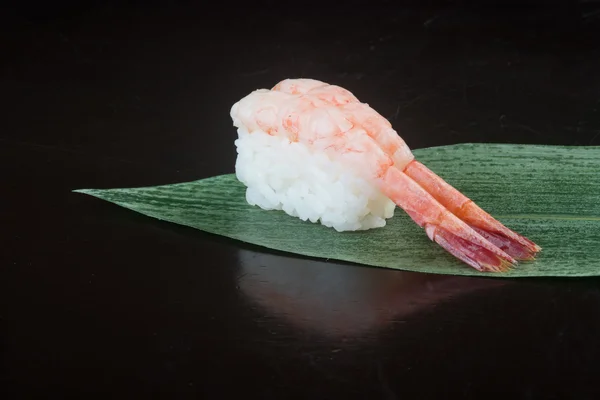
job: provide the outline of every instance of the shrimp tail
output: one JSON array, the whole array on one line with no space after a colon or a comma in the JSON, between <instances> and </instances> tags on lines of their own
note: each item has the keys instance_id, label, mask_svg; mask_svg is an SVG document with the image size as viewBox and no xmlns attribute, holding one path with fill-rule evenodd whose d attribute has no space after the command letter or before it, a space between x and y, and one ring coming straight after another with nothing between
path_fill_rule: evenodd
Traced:
<instances>
[{"instance_id":1,"label":"shrimp tail","mask_svg":"<svg viewBox=\"0 0 600 400\"><path fill-rule=\"evenodd\" d=\"M480 271L495 272L507 272L516 264L516 260L511 259L510 256L502 256L501 253L491 250L486 246L482 246L475 237L468 240L456 235L450 231L436 226L432 232L433 240L450 253L462 261Z\"/></svg>"},{"instance_id":2,"label":"shrimp tail","mask_svg":"<svg viewBox=\"0 0 600 400\"><path fill-rule=\"evenodd\" d=\"M411 217L414 222L425 230L428 237L454 256L477 270L484 272L505 272L517 264L517 260L488 240L474 229L449 211L429 193L410 177L392 165L380 178L381 190Z\"/></svg>"},{"instance_id":3,"label":"shrimp tail","mask_svg":"<svg viewBox=\"0 0 600 400\"><path fill-rule=\"evenodd\" d=\"M420 162L414 160L405 167L404 172L422 187L447 209L485 238L499 248L517 260L534 260L537 253L541 251L541 247L525 237L509 229L481 208L470 199L446 182Z\"/></svg>"}]
</instances>

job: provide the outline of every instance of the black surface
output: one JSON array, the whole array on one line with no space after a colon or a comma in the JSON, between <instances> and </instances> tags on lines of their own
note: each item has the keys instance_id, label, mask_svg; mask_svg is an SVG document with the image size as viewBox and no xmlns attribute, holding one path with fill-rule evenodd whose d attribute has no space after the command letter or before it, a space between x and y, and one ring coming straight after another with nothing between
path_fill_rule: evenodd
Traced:
<instances>
[{"instance_id":1,"label":"black surface","mask_svg":"<svg viewBox=\"0 0 600 400\"><path fill-rule=\"evenodd\" d=\"M0 278L3 398L64 397L95 398L225 398L229 396L270 399L420 399L430 398L593 399L599 394L600 279L537 279L503 280L431 276L289 257L150 219L92 198L71 193L71 189L155 185L198 179L234 171L236 134L229 117L230 105L252 90L271 86L286 77L311 77L346 87L389 119L412 148L467 142L489 142L600 145L600 43L597 2L567 2L516 7L499 4L417 4L350 2L333 11L309 1L287 10L278 3L224 4L220 11L198 3L92 2L85 5L20 3L2 11L0 155L2 162L0 201Z\"/></svg>"}]
</instances>

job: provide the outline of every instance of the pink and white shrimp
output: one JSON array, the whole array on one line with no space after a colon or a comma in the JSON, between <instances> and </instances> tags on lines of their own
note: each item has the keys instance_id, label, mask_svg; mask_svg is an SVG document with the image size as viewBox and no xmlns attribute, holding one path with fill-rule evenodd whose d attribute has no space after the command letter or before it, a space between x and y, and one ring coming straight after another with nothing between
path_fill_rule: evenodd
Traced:
<instances>
[{"instance_id":1,"label":"pink and white shrimp","mask_svg":"<svg viewBox=\"0 0 600 400\"><path fill-rule=\"evenodd\" d=\"M244 128L250 135L256 131L265 132L269 135L286 138L290 143L300 143L318 153L322 153L353 170L370 182L384 195L407 213L414 222L424 229L428 237L456 257L477 270L495 272L506 271L520 260L532 260L541 249L538 245L506 227L417 160L405 142L392 127L390 122L366 104L361 102L349 91L341 87L310 79L287 79L280 82L270 90L262 89L254 91L232 106L231 115L235 126Z\"/></svg>"}]
</instances>

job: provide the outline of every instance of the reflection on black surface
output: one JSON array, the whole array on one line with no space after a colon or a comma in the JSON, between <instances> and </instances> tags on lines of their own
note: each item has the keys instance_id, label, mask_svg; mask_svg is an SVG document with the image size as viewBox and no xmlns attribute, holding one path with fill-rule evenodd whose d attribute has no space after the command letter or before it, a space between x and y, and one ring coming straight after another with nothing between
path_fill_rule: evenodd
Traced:
<instances>
[{"instance_id":1,"label":"reflection on black surface","mask_svg":"<svg viewBox=\"0 0 600 400\"><path fill-rule=\"evenodd\" d=\"M358 336L368 331L379 330L394 322L399 322L416 312L474 291L497 287L507 282L499 280L480 278L433 275L340 264L331 262L308 260L240 249L238 253L240 268L239 287L244 294L274 316L284 318L297 327L333 336Z\"/></svg>"}]
</instances>

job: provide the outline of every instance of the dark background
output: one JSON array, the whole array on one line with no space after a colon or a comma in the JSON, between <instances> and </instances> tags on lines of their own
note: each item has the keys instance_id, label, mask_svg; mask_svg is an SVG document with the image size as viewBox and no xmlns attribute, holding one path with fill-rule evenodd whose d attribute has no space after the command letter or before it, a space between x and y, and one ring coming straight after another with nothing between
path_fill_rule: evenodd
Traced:
<instances>
[{"instance_id":1,"label":"dark background","mask_svg":"<svg viewBox=\"0 0 600 400\"><path fill-rule=\"evenodd\" d=\"M269 87L287 77L311 77L344 86L389 119L411 148L469 142L600 145L600 3L595 1L529 2L403 2L399 1L297 2L287 6L275 1L228 3L136 1L46 2L21 1L0 5L0 117L0 280L1 398L224 398L228 396L268 399L420 399L433 398L596 399L599 391L600 279L497 279L432 276L291 257L153 220L89 197L71 193L71 189L156 185L204 178L234 171L236 134L229 117L230 105L254 89Z\"/></svg>"}]
</instances>

